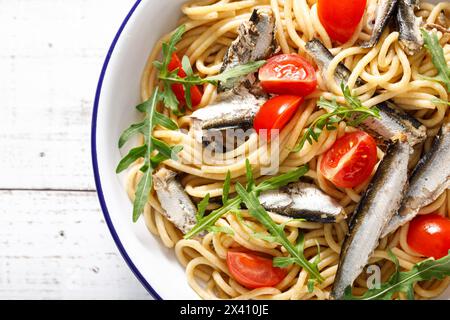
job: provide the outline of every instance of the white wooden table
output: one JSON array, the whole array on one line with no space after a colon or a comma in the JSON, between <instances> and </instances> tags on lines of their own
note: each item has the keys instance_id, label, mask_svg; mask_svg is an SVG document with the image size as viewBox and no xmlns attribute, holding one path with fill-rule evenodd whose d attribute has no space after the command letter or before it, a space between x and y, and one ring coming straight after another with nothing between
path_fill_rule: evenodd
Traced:
<instances>
[{"instance_id":1,"label":"white wooden table","mask_svg":"<svg viewBox=\"0 0 450 320\"><path fill-rule=\"evenodd\" d=\"M0 299L144 299L150 297L131 273L117 250L104 221L96 195L90 156L90 127L92 106L97 81L104 57L115 32L135 0L0 0L0 248Z\"/></svg>"}]
</instances>

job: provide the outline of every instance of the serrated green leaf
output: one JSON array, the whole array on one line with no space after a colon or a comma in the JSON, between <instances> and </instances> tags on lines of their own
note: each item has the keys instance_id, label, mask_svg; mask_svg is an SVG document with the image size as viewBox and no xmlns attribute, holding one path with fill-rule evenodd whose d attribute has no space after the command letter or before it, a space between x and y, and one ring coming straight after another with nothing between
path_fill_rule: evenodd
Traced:
<instances>
[{"instance_id":1,"label":"serrated green leaf","mask_svg":"<svg viewBox=\"0 0 450 320\"><path fill-rule=\"evenodd\" d=\"M235 234L233 230L229 227L213 226L211 226L207 228L208 233L209 232L216 233L222 233L226 234L233 235Z\"/></svg>"},{"instance_id":2,"label":"serrated green leaf","mask_svg":"<svg viewBox=\"0 0 450 320\"><path fill-rule=\"evenodd\" d=\"M277 257L273 259L273 265L274 267L283 268L287 268L296 263L296 261L294 258L290 257Z\"/></svg>"},{"instance_id":3,"label":"serrated green leaf","mask_svg":"<svg viewBox=\"0 0 450 320\"><path fill-rule=\"evenodd\" d=\"M165 82L163 84L164 89L163 94L163 101L164 105L168 108L176 115L182 115L183 113L179 108L179 103L174 92L173 92L171 83Z\"/></svg>"},{"instance_id":4,"label":"serrated green leaf","mask_svg":"<svg viewBox=\"0 0 450 320\"><path fill-rule=\"evenodd\" d=\"M182 61L182 67L184 71L188 77L194 75L194 74L189 58L187 56L183 56Z\"/></svg>"},{"instance_id":5,"label":"serrated green leaf","mask_svg":"<svg viewBox=\"0 0 450 320\"><path fill-rule=\"evenodd\" d=\"M136 190L135 199L133 207L133 222L137 222L142 213L147 202L152 185L153 178L152 177L152 170L147 170L144 174L139 183Z\"/></svg>"},{"instance_id":6,"label":"serrated green leaf","mask_svg":"<svg viewBox=\"0 0 450 320\"><path fill-rule=\"evenodd\" d=\"M259 221L268 231L271 235L277 238L277 242L283 246L295 261L295 263L301 266L307 271L312 279L317 279L320 281L324 281L317 268L304 257L302 252L299 252L296 248L288 239L283 229L273 221L265 209L260 204L255 192L249 192L239 183L237 183L236 190L242 200L246 205L251 215Z\"/></svg>"},{"instance_id":7,"label":"serrated green leaf","mask_svg":"<svg viewBox=\"0 0 450 320\"><path fill-rule=\"evenodd\" d=\"M307 287L308 289L308 293L312 293L314 292L314 288L316 281L312 279L308 279Z\"/></svg>"},{"instance_id":8,"label":"serrated green leaf","mask_svg":"<svg viewBox=\"0 0 450 320\"><path fill-rule=\"evenodd\" d=\"M173 158L172 147L170 146L166 143L153 137L151 138L154 149L158 151L165 159L171 159Z\"/></svg>"},{"instance_id":9,"label":"serrated green leaf","mask_svg":"<svg viewBox=\"0 0 450 320\"><path fill-rule=\"evenodd\" d=\"M208 77L202 81L216 85L220 82L226 83L232 82L241 77L256 72L260 68L266 64L266 61L256 61L254 62L250 62L246 64L239 65L233 68L231 68L218 75Z\"/></svg>"},{"instance_id":10,"label":"serrated green leaf","mask_svg":"<svg viewBox=\"0 0 450 320\"><path fill-rule=\"evenodd\" d=\"M197 223L190 232L189 232L183 237L186 239L190 239L212 226L224 215L233 210L243 202L239 197L237 197L227 202L228 203L223 207L213 211L208 215L199 221Z\"/></svg>"},{"instance_id":11,"label":"serrated green leaf","mask_svg":"<svg viewBox=\"0 0 450 320\"><path fill-rule=\"evenodd\" d=\"M137 160L145 157L147 149L146 145L145 145L131 149L127 155L120 161L116 169L116 174L120 173L127 169Z\"/></svg>"},{"instance_id":12,"label":"serrated green leaf","mask_svg":"<svg viewBox=\"0 0 450 320\"><path fill-rule=\"evenodd\" d=\"M179 129L178 125L172 120L166 116L156 111L154 113L154 118L155 124L160 125L165 128L171 130L175 130Z\"/></svg>"},{"instance_id":13,"label":"serrated green leaf","mask_svg":"<svg viewBox=\"0 0 450 320\"><path fill-rule=\"evenodd\" d=\"M176 51L176 45L181 41L182 37L186 31L186 27L185 25L181 25L173 32L168 43L164 43L163 46L163 57L162 68L160 69L167 70L173 55Z\"/></svg>"},{"instance_id":14,"label":"serrated green leaf","mask_svg":"<svg viewBox=\"0 0 450 320\"><path fill-rule=\"evenodd\" d=\"M143 134L145 143L143 145L133 149L121 160L117 168L117 174L123 171L140 158L144 158L144 163L140 169L144 174L136 190L133 211L133 221L137 221L141 214L148 200L149 193L152 187L152 178L153 170L157 168L162 162L168 159L177 159L176 155L184 148L181 146L170 146L166 143L152 137L152 133L155 126L160 125L168 129L177 129L178 127L172 120L156 111L156 106L162 97L157 87L153 93L150 99L137 106L138 110L146 114L146 119L142 122L132 126L123 133L118 144L121 146L133 135L138 132ZM159 152L153 156L155 150Z\"/></svg>"},{"instance_id":15,"label":"serrated green leaf","mask_svg":"<svg viewBox=\"0 0 450 320\"><path fill-rule=\"evenodd\" d=\"M401 292L406 293L408 298L412 299L414 296L414 284L420 281L424 281L436 279L441 280L450 275L450 250L448 255L438 260L429 259L419 263L414 266L411 271L404 272L400 272L399 269L398 259L395 257L391 257L396 265L396 271L386 283L381 284L379 288L369 289L364 295L357 297L352 295L351 287L348 287L345 292L344 299L351 300L391 300L394 294Z\"/></svg>"},{"instance_id":16,"label":"serrated green leaf","mask_svg":"<svg viewBox=\"0 0 450 320\"><path fill-rule=\"evenodd\" d=\"M255 182L253 174L252 168L248 159L246 159L246 170L247 186L247 190L250 191L254 188L255 184Z\"/></svg>"},{"instance_id":17,"label":"serrated green leaf","mask_svg":"<svg viewBox=\"0 0 450 320\"><path fill-rule=\"evenodd\" d=\"M118 144L119 148L122 148L125 144L127 142L134 136L138 134L143 133L147 125L147 121L143 121L143 122L131 125L130 127L123 132L119 139L119 143Z\"/></svg>"},{"instance_id":18,"label":"serrated green leaf","mask_svg":"<svg viewBox=\"0 0 450 320\"><path fill-rule=\"evenodd\" d=\"M446 85L448 93L450 90L450 68L448 67L443 48L440 46L439 40L437 36L434 32L430 35L426 30L422 29L421 28L421 32L424 39L425 45L424 45L430 54L432 58L432 62L439 74L434 78L437 81L441 82Z\"/></svg>"},{"instance_id":19,"label":"serrated green leaf","mask_svg":"<svg viewBox=\"0 0 450 320\"><path fill-rule=\"evenodd\" d=\"M277 238L273 236L269 235L265 233L257 232L255 232L251 235L255 238L258 239L263 240L270 243L275 243L277 242Z\"/></svg>"},{"instance_id":20,"label":"serrated green leaf","mask_svg":"<svg viewBox=\"0 0 450 320\"><path fill-rule=\"evenodd\" d=\"M301 151L307 142L312 145L314 141L318 142L321 134L326 127L329 130L337 130L336 124L342 121L347 121L348 124L352 126L360 125L364 121L371 117L380 118L380 114L378 109L374 107L372 108L367 108L363 106L361 101L356 97L352 96L350 89L341 82L341 89L346 100L346 105L339 105L336 101L336 99L329 101L322 96L317 104L320 108L326 110L327 112L315 120L305 132L305 133L300 139L293 151L293 152L297 152Z\"/></svg>"},{"instance_id":21,"label":"serrated green leaf","mask_svg":"<svg viewBox=\"0 0 450 320\"><path fill-rule=\"evenodd\" d=\"M308 173L309 169L309 165L305 165L297 169L281 175L269 179L265 181L258 185L255 189L259 192L261 192L278 189L291 183L299 181L301 177Z\"/></svg>"},{"instance_id":22,"label":"serrated green leaf","mask_svg":"<svg viewBox=\"0 0 450 320\"><path fill-rule=\"evenodd\" d=\"M210 196L209 192L202 200L202 201L198 203L197 208L198 208L197 213L197 221L199 221L203 218L207 208L209 204Z\"/></svg>"}]
</instances>

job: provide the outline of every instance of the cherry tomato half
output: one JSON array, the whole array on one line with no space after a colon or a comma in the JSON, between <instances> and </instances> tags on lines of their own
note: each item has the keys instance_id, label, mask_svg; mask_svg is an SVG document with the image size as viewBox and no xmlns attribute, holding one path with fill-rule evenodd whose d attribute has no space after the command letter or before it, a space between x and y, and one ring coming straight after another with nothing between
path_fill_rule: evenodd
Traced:
<instances>
[{"instance_id":1,"label":"cherry tomato half","mask_svg":"<svg viewBox=\"0 0 450 320\"><path fill-rule=\"evenodd\" d=\"M345 135L336 141L332 147L324 155L319 165L321 173L329 180L339 187L346 188L352 188L358 186L364 182L370 177L377 162L377 147L376 142L371 136L366 133L361 131L357 131Z\"/></svg>"},{"instance_id":2,"label":"cherry tomato half","mask_svg":"<svg viewBox=\"0 0 450 320\"><path fill-rule=\"evenodd\" d=\"M178 76L182 77L182 78L186 77L186 73L182 68L182 64L178 56L174 53L170 62L168 66L168 70L171 71L178 69ZM186 106L185 91L183 85L179 84L173 84L172 89L178 101L182 106ZM192 106L194 107L199 105L201 101L202 97L202 93L198 86L191 86L191 98Z\"/></svg>"},{"instance_id":3,"label":"cherry tomato half","mask_svg":"<svg viewBox=\"0 0 450 320\"><path fill-rule=\"evenodd\" d=\"M255 117L254 122L254 127L257 132L266 129L270 137L271 130L279 130L283 129L286 125L292 118L304 100L302 97L295 96L281 95L282 96L277 96L267 101L259 110Z\"/></svg>"},{"instance_id":4,"label":"cherry tomato half","mask_svg":"<svg viewBox=\"0 0 450 320\"><path fill-rule=\"evenodd\" d=\"M259 79L261 80L261 84L265 91L269 93L295 95L304 97L314 92L317 86L317 79L315 70L311 64L302 57L296 54L282 54L270 58L264 66L259 71Z\"/></svg>"},{"instance_id":5,"label":"cherry tomato half","mask_svg":"<svg viewBox=\"0 0 450 320\"><path fill-rule=\"evenodd\" d=\"M447 255L450 249L450 219L441 216L437 214L420 215L412 220L409 226L407 238L408 245L415 251L420 254L427 257L432 257L436 259L439 259Z\"/></svg>"},{"instance_id":6,"label":"cherry tomato half","mask_svg":"<svg viewBox=\"0 0 450 320\"><path fill-rule=\"evenodd\" d=\"M250 289L253 289L265 287L273 287L279 284L287 275L287 271L284 269L273 267L273 263L271 259L264 258L252 253L233 251L228 251L227 256L227 264L232 277L240 284Z\"/></svg>"},{"instance_id":7,"label":"cherry tomato half","mask_svg":"<svg viewBox=\"0 0 450 320\"><path fill-rule=\"evenodd\" d=\"M366 6L367 0L319 0L317 5L318 15L321 22L331 39L343 43L347 42L353 35L364 14Z\"/></svg>"}]
</instances>

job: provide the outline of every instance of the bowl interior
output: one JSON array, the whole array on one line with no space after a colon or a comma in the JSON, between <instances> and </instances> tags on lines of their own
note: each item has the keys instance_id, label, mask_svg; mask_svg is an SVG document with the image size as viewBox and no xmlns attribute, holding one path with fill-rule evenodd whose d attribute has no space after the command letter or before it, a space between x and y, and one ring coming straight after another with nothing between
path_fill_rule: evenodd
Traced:
<instances>
[{"instance_id":1,"label":"bowl interior","mask_svg":"<svg viewBox=\"0 0 450 320\"><path fill-rule=\"evenodd\" d=\"M105 66L99 86L97 109L97 117L94 113L93 148L94 167L98 168L96 174L98 190L103 209L113 235L126 260L144 286L157 298L170 299L198 299L198 297L188 285L184 269L176 260L173 249L166 249L158 239L150 234L142 219L134 225L131 218L132 206L124 190L124 176L115 175L115 168L122 156L117 147L118 138L124 129L140 118L134 107L140 102L140 78L149 53L159 37L174 28L180 14L180 7L184 0L145 0L137 2L124 24L123 29L114 42ZM450 288L443 297L450 298Z\"/></svg>"},{"instance_id":2,"label":"bowl interior","mask_svg":"<svg viewBox=\"0 0 450 320\"><path fill-rule=\"evenodd\" d=\"M174 251L164 247L157 238L151 235L147 229L142 219L136 224L132 224L132 206L124 190L124 175L119 176L115 175L115 167L120 160L125 149L120 152L117 146L117 141L122 131L140 118L134 107L140 102L140 78L148 56L157 40L164 34L176 26L183 0L167 0L163 1L151 0L138 3L125 25L112 53L105 72L98 103L97 127L96 134L96 149L99 181L101 185L99 192L104 199L104 211L106 210L119 241L126 252L125 258L134 265L133 270L148 289L149 283L162 299L199 299L186 282L185 271L175 258Z\"/></svg>"}]
</instances>

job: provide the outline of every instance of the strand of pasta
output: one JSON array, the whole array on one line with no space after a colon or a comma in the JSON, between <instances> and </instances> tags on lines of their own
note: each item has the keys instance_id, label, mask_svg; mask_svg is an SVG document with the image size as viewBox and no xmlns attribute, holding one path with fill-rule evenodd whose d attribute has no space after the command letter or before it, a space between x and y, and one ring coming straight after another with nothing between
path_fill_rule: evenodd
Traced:
<instances>
[{"instance_id":1,"label":"strand of pasta","mask_svg":"<svg viewBox=\"0 0 450 320\"><path fill-rule=\"evenodd\" d=\"M307 126L323 113L316 111L315 100L322 95L330 99L337 96L337 102L344 103L339 86L334 79L335 69L341 61L352 71L348 84L368 108L392 98L399 107L411 112L427 127L431 138L436 135L448 111L448 105L432 103L434 97L448 101L448 94L443 85L423 78L436 75L431 59L423 51L409 58L398 45L398 33L387 30L378 45L370 50L362 49L354 44L359 40L368 40L371 29L367 17L362 21L357 32L348 43L335 47L318 19L316 0L247 0L241 1L219 0L193 0L182 6L183 17L179 22L186 25L187 32L178 46L179 52L188 55L194 67L203 76L217 74L228 47L236 35L238 26L249 17L253 8L270 5L277 19L277 39L284 53L297 52L303 55L305 43L316 36L336 55L329 67L319 78L319 91L313 94L280 137L281 146L287 146L280 151L281 171L285 172L307 163L313 170L309 174L323 191L340 201L348 213L353 211L367 185L352 189L339 190L330 184L315 168L320 155L340 137L352 129L341 123L336 131L324 131L318 143L308 144L298 153L291 150ZM305 234L305 253L310 260L318 254L316 243L321 245L320 271L325 280L310 293L307 287L308 274L298 266L290 267L287 277L275 288L248 290L231 278L225 260L228 249L240 246L272 256L284 256L285 250L278 245L255 237L255 232L265 233L265 229L246 212L242 210L242 221L230 213L218 221L216 225L233 229L235 235L209 234L201 240L182 240L180 232L163 216L164 211L153 194L144 211L145 222L150 232L160 237L163 245L175 248L175 254L186 269L188 283L199 296L205 299L327 299L337 270L341 246L348 229L345 221L331 225L302 222L289 222L289 218L270 214L276 223L287 223L286 232L290 241L295 242L301 232ZM247 156L255 162L255 170L260 168L258 157L267 158L267 150L257 149L249 154L250 146L256 137L244 143L234 154L227 154L225 160L207 157L196 164L168 161L164 164L186 174L183 183L191 196L202 199L207 193L220 197L226 173L230 170L235 181L243 181L245 166L243 161L233 162L234 157ZM386 280L394 270L387 250L391 249L398 256L402 270L410 270L415 263L424 260L407 245L408 224L395 233L380 241L380 245L371 258L371 263L381 264L382 279ZM181 159L198 159L194 154L195 142L191 132L183 133L159 129L154 132L155 136L172 144L182 143L185 147ZM143 72L141 90L143 100L147 100L154 87L158 84L152 62L159 56L162 43L168 39L167 35L156 43ZM430 298L438 296L450 283L449 277L443 281L433 281L414 286L417 298ZM450 13L450 3L444 2L437 5L423 3L418 13L429 23L438 22L441 12ZM420 214L436 212L450 216L450 191L446 190L433 204L421 209ZM131 170L127 182L127 192L132 200L140 175L138 162ZM205 85L200 107L205 107L216 100L215 86ZM444 49L446 60L450 61L449 37L438 33ZM171 114L171 118L177 121L181 128L191 129L190 117L178 118ZM356 281L355 293L362 293L367 289L364 275ZM359 78L367 83L359 88L354 86ZM424 149L429 150L432 139L428 138ZM375 0L369 0L369 7L374 5Z\"/></svg>"}]
</instances>

